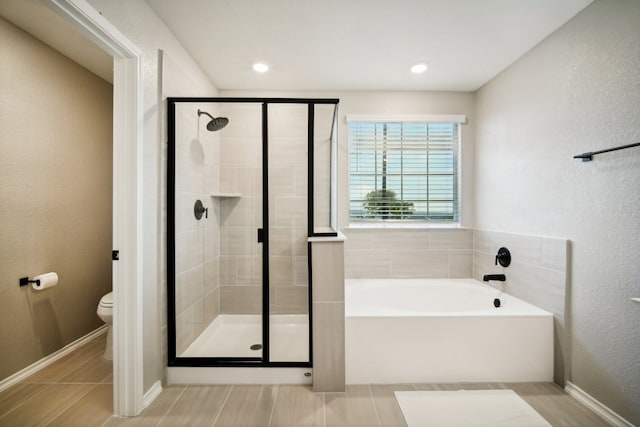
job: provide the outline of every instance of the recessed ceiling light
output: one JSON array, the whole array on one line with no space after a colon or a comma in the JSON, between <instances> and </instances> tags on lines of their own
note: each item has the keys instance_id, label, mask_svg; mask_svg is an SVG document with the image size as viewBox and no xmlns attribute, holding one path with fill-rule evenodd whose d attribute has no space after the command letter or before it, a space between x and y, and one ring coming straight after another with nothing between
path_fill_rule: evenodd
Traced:
<instances>
[{"instance_id":1,"label":"recessed ceiling light","mask_svg":"<svg viewBox=\"0 0 640 427\"><path fill-rule=\"evenodd\" d=\"M269 66L267 64L263 63L254 63L253 66L253 70L256 72L260 73L264 73L268 71L269 70Z\"/></svg>"},{"instance_id":2,"label":"recessed ceiling light","mask_svg":"<svg viewBox=\"0 0 640 427\"><path fill-rule=\"evenodd\" d=\"M427 69L428 68L426 64L424 63L420 63L413 65L411 68L411 72L415 74L417 74L424 73Z\"/></svg>"}]
</instances>

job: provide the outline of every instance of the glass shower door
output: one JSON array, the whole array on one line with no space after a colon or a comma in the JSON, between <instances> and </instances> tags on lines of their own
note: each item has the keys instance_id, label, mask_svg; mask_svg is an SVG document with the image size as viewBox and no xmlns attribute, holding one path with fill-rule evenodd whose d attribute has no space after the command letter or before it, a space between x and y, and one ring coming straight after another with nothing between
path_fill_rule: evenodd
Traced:
<instances>
[{"instance_id":1,"label":"glass shower door","mask_svg":"<svg viewBox=\"0 0 640 427\"><path fill-rule=\"evenodd\" d=\"M219 178L213 198L218 203L220 236L219 241L219 273L220 299L219 332L212 339L208 357L229 358L247 358L263 360L263 278L262 268L263 244L258 241L258 230L263 227L263 206L262 110L261 105L253 103L220 103L221 115L229 118L229 125L220 131Z\"/></svg>"},{"instance_id":2,"label":"glass shower door","mask_svg":"<svg viewBox=\"0 0 640 427\"><path fill-rule=\"evenodd\" d=\"M307 240L308 234L307 212L308 208L308 104L270 104L268 108L268 192L269 214L269 354L270 362L309 362L309 311L308 250Z\"/></svg>"},{"instance_id":3,"label":"glass shower door","mask_svg":"<svg viewBox=\"0 0 640 427\"><path fill-rule=\"evenodd\" d=\"M262 361L263 321L262 244L257 242L257 230L262 227L262 110L260 104L193 103L186 102L175 105L175 134L174 149L175 187L174 213L175 233L175 355L179 358L214 358L230 361L239 359ZM209 123L225 123L218 117L228 118L228 124L221 129Z\"/></svg>"}]
</instances>

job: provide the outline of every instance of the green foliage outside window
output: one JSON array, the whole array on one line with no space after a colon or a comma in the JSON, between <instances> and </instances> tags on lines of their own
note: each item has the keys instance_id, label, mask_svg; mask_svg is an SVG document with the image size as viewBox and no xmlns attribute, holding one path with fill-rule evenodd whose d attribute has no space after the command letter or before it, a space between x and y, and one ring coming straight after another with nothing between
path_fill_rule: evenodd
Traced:
<instances>
[{"instance_id":1,"label":"green foliage outside window","mask_svg":"<svg viewBox=\"0 0 640 427\"><path fill-rule=\"evenodd\" d=\"M387 189L382 189L369 192L366 196L366 200L362 205L370 216L387 219L404 219L410 217L414 212L414 206L412 202L398 200L395 192Z\"/></svg>"}]
</instances>

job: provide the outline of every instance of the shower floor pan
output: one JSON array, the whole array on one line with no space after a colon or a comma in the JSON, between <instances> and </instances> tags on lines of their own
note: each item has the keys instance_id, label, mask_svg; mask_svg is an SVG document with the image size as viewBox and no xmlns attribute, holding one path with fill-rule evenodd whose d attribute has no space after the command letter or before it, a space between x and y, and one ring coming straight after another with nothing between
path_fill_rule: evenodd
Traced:
<instances>
[{"instance_id":1,"label":"shower floor pan","mask_svg":"<svg viewBox=\"0 0 640 427\"><path fill-rule=\"evenodd\" d=\"M236 315L222 314L217 317L179 357L262 357L262 317L258 315ZM309 328L307 315L270 315L270 335L269 360L276 362L307 362L309 358ZM257 345L261 345L259 349L255 349Z\"/></svg>"}]
</instances>

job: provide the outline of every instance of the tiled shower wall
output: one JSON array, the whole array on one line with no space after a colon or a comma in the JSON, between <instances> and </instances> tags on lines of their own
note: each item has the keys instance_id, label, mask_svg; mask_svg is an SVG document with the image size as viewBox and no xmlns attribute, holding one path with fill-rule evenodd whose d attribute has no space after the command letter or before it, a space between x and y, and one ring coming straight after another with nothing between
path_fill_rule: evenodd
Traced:
<instances>
[{"instance_id":1,"label":"tiled shower wall","mask_svg":"<svg viewBox=\"0 0 640 427\"><path fill-rule=\"evenodd\" d=\"M221 131L220 150L220 186L216 189L223 193L238 193L239 197L219 197L220 217L220 260L221 312L227 314L257 314L261 312L262 296L261 290L262 280L262 269L261 246L257 241L257 229L262 226L262 143L261 104L222 104L220 113L230 119L228 126Z\"/></svg>"},{"instance_id":2,"label":"tiled shower wall","mask_svg":"<svg viewBox=\"0 0 640 427\"><path fill-rule=\"evenodd\" d=\"M186 104L176 108L176 199L176 309L177 355L181 354L218 314L259 314L262 310L262 245L257 242L257 229L263 226L262 213L262 104L223 104L219 106ZM275 314L303 314L308 312L307 201L307 105L270 105L269 113L270 250L270 313ZM204 118L198 121L198 106L212 114L230 117L229 125L219 132L207 132ZM197 221L193 213L193 205L199 198L208 210L208 216Z\"/></svg>"},{"instance_id":3,"label":"tiled shower wall","mask_svg":"<svg viewBox=\"0 0 640 427\"><path fill-rule=\"evenodd\" d=\"M176 351L179 356L219 313L219 293L218 270L219 264L218 239L220 234L217 216L216 201L211 198L209 189L218 186L218 175L219 135L206 131L204 119L198 120L196 104L177 105L176 112L176 123L180 124L176 130L175 162L176 166L175 211L176 325ZM194 203L199 199L208 210L208 215L197 220L194 215Z\"/></svg>"},{"instance_id":4,"label":"tiled shower wall","mask_svg":"<svg viewBox=\"0 0 640 427\"><path fill-rule=\"evenodd\" d=\"M308 314L309 296L308 289L307 222L307 200L308 190L307 186L308 116L308 105L290 104L271 104L269 108L269 165L270 255L270 314Z\"/></svg>"},{"instance_id":5,"label":"tiled shower wall","mask_svg":"<svg viewBox=\"0 0 640 427\"><path fill-rule=\"evenodd\" d=\"M257 229L263 227L262 210L262 104L223 104L223 113L231 119L221 138L220 167L220 192L239 193L240 197L220 198L220 225L221 229L220 258L221 312L231 314L258 314L262 312L262 245L257 242ZM270 314L303 314L308 312L307 207L307 105L287 105L275 104L269 106L269 170L270 298Z\"/></svg>"}]
</instances>

